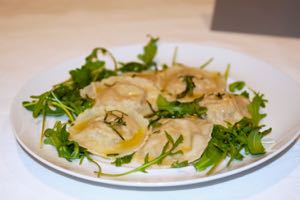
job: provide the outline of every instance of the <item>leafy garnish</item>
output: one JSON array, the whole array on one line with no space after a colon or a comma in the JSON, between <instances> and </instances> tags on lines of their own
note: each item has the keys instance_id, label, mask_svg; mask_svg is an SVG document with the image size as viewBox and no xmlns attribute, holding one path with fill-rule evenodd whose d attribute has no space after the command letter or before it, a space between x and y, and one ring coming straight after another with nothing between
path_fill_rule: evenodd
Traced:
<instances>
[{"instance_id":1,"label":"leafy garnish","mask_svg":"<svg viewBox=\"0 0 300 200\"><path fill-rule=\"evenodd\" d=\"M189 163L186 159L185 161L179 162L180 161L175 161L175 162L171 164L171 168L180 168L185 167L189 165Z\"/></svg>"},{"instance_id":2,"label":"leafy garnish","mask_svg":"<svg viewBox=\"0 0 300 200\"><path fill-rule=\"evenodd\" d=\"M41 115L43 115L42 127L41 134L41 142L43 137L45 121L46 121L46 116L60 116L67 115L70 121L71 122L75 121L74 116L78 116L82 112L93 105L93 100L86 98L82 98L80 95L80 89L88 85L93 81L100 81L105 78L116 75L115 71L105 69L105 62L98 59L98 51L105 55L107 54L111 57L116 69L117 65L115 59L110 52L103 48L95 48L90 55L86 57L86 61L84 65L80 68L70 71L71 78L61 83L56 85L50 90L40 95L36 96L31 96L32 101L24 101L23 106L28 110L32 111L33 117L36 118Z\"/></svg>"},{"instance_id":3,"label":"leafy garnish","mask_svg":"<svg viewBox=\"0 0 300 200\"><path fill-rule=\"evenodd\" d=\"M252 155L263 154L265 151L261 143L261 138L265 135L261 130L260 132L261 127L255 126L251 120L252 119L244 118L235 124L225 127L221 125L214 125L212 133L212 137L200 159L194 162L194 166L198 171L202 171L211 166L212 167L208 174L212 174L214 170L227 156L231 157L227 165L229 165L234 160L242 160L244 156L241 154L241 150L244 149L248 152L249 151ZM272 129L268 129L267 132L269 133Z\"/></svg>"},{"instance_id":4,"label":"leafy garnish","mask_svg":"<svg viewBox=\"0 0 300 200\"><path fill-rule=\"evenodd\" d=\"M243 91L240 95L248 99L249 99L249 93L247 91Z\"/></svg>"},{"instance_id":5,"label":"leafy garnish","mask_svg":"<svg viewBox=\"0 0 300 200\"><path fill-rule=\"evenodd\" d=\"M160 38L156 38L150 37L150 39L148 43L144 46L143 51L144 49L143 53L138 55L138 59L143 62L133 62L123 63L121 68L119 70L124 73L125 72L139 72L152 69L154 67L155 70L156 68L156 64L154 61L155 56L157 52L157 42L159 39Z\"/></svg>"},{"instance_id":6,"label":"leafy garnish","mask_svg":"<svg viewBox=\"0 0 300 200\"><path fill-rule=\"evenodd\" d=\"M258 93L255 92L255 96L254 96L252 101L251 102L248 106L248 110L250 114L254 125L257 126L259 125L260 120L267 116L265 115L267 114L262 114L258 111L260 111L260 108L265 108L265 103L269 102L267 100L262 97L265 95Z\"/></svg>"},{"instance_id":7,"label":"leafy garnish","mask_svg":"<svg viewBox=\"0 0 300 200\"><path fill-rule=\"evenodd\" d=\"M165 98L163 96L159 95L156 102L157 104L159 115L160 116L164 118L180 118L191 115L194 115L200 118L203 118L207 110L207 108L200 106L198 102L202 100L202 97L196 99L190 102L169 101Z\"/></svg>"},{"instance_id":8,"label":"leafy garnish","mask_svg":"<svg viewBox=\"0 0 300 200\"><path fill-rule=\"evenodd\" d=\"M245 86L245 82L243 81L238 81L231 83L229 86L229 90L230 92L234 92L242 90Z\"/></svg>"},{"instance_id":9,"label":"leafy garnish","mask_svg":"<svg viewBox=\"0 0 300 200\"><path fill-rule=\"evenodd\" d=\"M264 154L265 150L262 144L261 139L266 135L270 133L272 129L270 128L262 131L263 125L259 125L260 120L266 115L264 114L260 114L260 108L265 106L267 100L263 99L263 94L256 93L248 107L251 118L245 117L238 122L232 125L228 123L227 127L220 125L214 125L212 133L212 137L207 146L204 152L200 158L193 163L194 167L199 171L202 171L210 167L212 168L208 171L208 175L209 174L213 173L217 166L228 156L230 159L227 165L228 167L233 160L242 160L244 156L241 153L242 149L249 153L253 155Z\"/></svg>"},{"instance_id":10,"label":"leafy garnish","mask_svg":"<svg viewBox=\"0 0 300 200\"><path fill-rule=\"evenodd\" d=\"M116 72L111 70L105 69L105 62L101 60L98 59L98 52L100 52L104 55L108 54L110 56L114 63L115 67L116 70L117 68L117 64L115 59L110 52L103 48L95 48L91 53L90 55L86 57L86 61L84 65L80 68L75 69L70 71L70 74L75 87L80 89L88 85L93 81L99 81L105 78L116 75Z\"/></svg>"},{"instance_id":11,"label":"leafy garnish","mask_svg":"<svg viewBox=\"0 0 300 200\"><path fill-rule=\"evenodd\" d=\"M156 64L153 60L157 52L157 42L159 39L160 38L156 38L150 37L150 41L148 42L146 46L144 46L144 51L143 53L138 55L138 58L147 66L151 66Z\"/></svg>"},{"instance_id":12,"label":"leafy garnish","mask_svg":"<svg viewBox=\"0 0 300 200\"><path fill-rule=\"evenodd\" d=\"M123 166L121 165L130 163L135 153L134 151L134 153L121 157L114 159L116 160L111 163L114 164L117 166Z\"/></svg>"},{"instance_id":13,"label":"leafy garnish","mask_svg":"<svg viewBox=\"0 0 300 200\"><path fill-rule=\"evenodd\" d=\"M157 111L154 110L150 103L149 105L153 113L149 115L148 115L144 117L150 118L150 121L149 126L151 126L156 123L162 118L182 118L188 116L196 116L200 118L204 118L205 114L206 114L207 108L199 105L199 101L201 101L203 97L197 98L194 100L190 102L169 101L164 97L160 95L159 95L156 101L156 102L158 109Z\"/></svg>"},{"instance_id":14,"label":"leafy garnish","mask_svg":"<svg viewBox=\"0 0 300 200\"><path fill-rule=\"evenodd\" d=\"M97 166L99 171L101 171L101 168L97 162L92 159L89 152L84 148L80 146L79 146L77 142L71 141L67 138L69 138L69 132L67 132L66 128L66 124L63 124L59 121L57 121L54 126L55 127L46 129L44 133L45 137L44 143L47 144L54 146L56 148L59 157L64 158L70 162L74 160L79 159L81 164L84 158L85 158L96 165Z\"/></svg>"},{"instance_id":15,"label":"leafy garnish","mask_svg":"<svg viewBox=\"0 0 300 200\"><path fill-rule=\"evenodd\" d=\"M121 72L139 72L144 71L149 69L149 67L142 63L136 62L130 62L123 64L123 65L120 69Z\"/></svg>"},{"instance_id":16,"label":"leafy garnish","mask_svg":"<svg viewBox=\"0 0 300 200\"><path fill-rule=\"evenodd\" d=\"M265 150L261 142L261 139L263 135L256 130L255 130L251 131L251 132L248 137L248 146L249 152L253 155L260 154L264 154L265 152Z\"/></svg>"},{"instance_id":17,"label":"leafy garnish","mask_svg":"<svg viewBox=\"0 0 300 200\"><path fill-rule=\"evenodd\" d=\"M194 82L193 81L194 76L187 75L182 77L183 81L186 85L186 86L185 90L181 92L181 93L176 96L177 99L184 98L186 96L191 96L193 95L193 91L196 86Z\"/></svg>"},{"instance_id":18,"label":"leafy garnish","mask_svg":"<svg viewBox=\"0 0 300 200\"><path fill-rule=\"evenodd\" d=\"M133 169L126 172L114 174L104 173L100 171L98 172L97 173L98 176L106 176L115 177L122 176L130 174L137 172L142 172L146 173L147 172L146 169L147 169L153 165L157 164L161 164L162 162L166 157L175 155L179 153L182 153L182 151L176 149L183 141L183 137L181 134L174 142L174 140L166 131L165 133L168 140L164 146L159 156L151 160L149 160L149 154L146 154L144 161L144 164L138 167Z\"/></svg>"}]
</instances>

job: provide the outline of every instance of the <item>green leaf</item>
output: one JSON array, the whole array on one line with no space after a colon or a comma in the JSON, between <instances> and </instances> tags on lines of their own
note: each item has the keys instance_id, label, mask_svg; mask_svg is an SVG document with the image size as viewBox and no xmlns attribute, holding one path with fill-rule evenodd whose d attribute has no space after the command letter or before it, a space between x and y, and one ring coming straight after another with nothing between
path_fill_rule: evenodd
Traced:
<instances>
[{"instance_id":1,"label":"green leaf","mask_svg":"<svg viewBox=\"0 0 300 200\"><path fill-rule=\"evenodd\" d=\"M156 63L154 61L157 51L157 40L158 42L159 38L153 38L151 37L149 42L144 46L143 51L144 49L143 53L138 55L138 59L142 61L142 63L138 62L130 62L123 64L119 71L123 72L139 72L147 70L150 70L153 66L156 67Z\"/></svg>"},{"instance_id":2,"label":"green leaf","mask_svg":"<svg viewBox=\"0 0 300 200\"><path fill-rule=\"evenodd\" d=\"M260 129L264 126L256 126L251 119L244 117L239 121L232 125L228 123L227 127L220 125L214 125L212 132L211 139L208 144L204 152L199 159L193 162L194 167L199 171L202 171L210 167L212 168L208 172L208 174L213 172L216 167L227 157L231 157L227 165L228 167L233 160L241 160L245 157L240 153L243 149L253 155L260 154L264 153L264 149L261 142L262 137L271 132L271 128L260 132Z\"/></svg>"},{"instance_id":3,"label":"green leaf","mask_svg":"<svg viewBox=\"0 0 300 200\"><path fill-rule=\"evenodd\" d=\"M245 98L249 99L249 93L247 91L243 91L240 95L245 97Z\"/></svg>"},{"instance_id":4,"label":"green leaf","mask_svg":"<svg viewBox=\"0 0 300 200\"><path fill-rule=\"evenodd\" d=\"M261 114L260 112L260 108L264 108L265 107L265 103L268 102L267 100L262 97L264 96L263 94L255 93L255 95L252 100L250 104L248 106L248 110L251 116L251 118L255 126L258 126L260 121L265 117L266 117L266 114Z\"/></svg>"},{"instance_id":5,"label":"green leaf","mask_svg":"<svg viewBox=\"0 0 300 200\"><path fill-rule=\"evenodd\" d=\"M38 102L37 100L36 104L33 109L33 117L36 118L41 114L46 103L47 98L49 94L50 93L46 92L42 94L39 97Z\"/></svg>"},{"instance_id":6,"label":"green leaf","mask_svg":"<svg viewBox=\"0 0 300 200\"><path fill-rule=\"evenodd\" d=\"M185 167L189 165L189 163L186 159L185 161L179 162L180 161L175 161L175 162L171 164L171 168L180 168Z\"/></svg>"},{"instance_id":7,"label":"green leaf","mask_svg":"<svg viewBox=\"0 0 300 200\"><path fill-rule=\"evenodd\" d=\"M229 86L229 90L230 92L234 92L242 90L245 86L245 82L243 81L238 81L231 83Z\"/></svg>"},{"instance_id":8,"label":"green leaf","mask_svg":"<svg viewBox=\"0 0 300 200\"><path fill-rule=\"evenodd\" d=\"M252 155L263 154L265 153L265 150L261 142L261 134L257 131L251 131L251 132L248 137L248 146L249 150Z\"/></svg>"},{"instance_id":9,"label":"green leaf","mask_svg":"<svg viewBox=\"0 0 300 200\"><path fill-rule=\"evenodd\" d=\"M111 163L114 164L117 166L123 166L121 165L130 163L135 153L133 153L119 158L116 158L114 162Z\"/></svg>"},{"instance_id":10,"label":"green leaf","mask_svg":"<svg viewBox=\"0 0 300 200\"><path fill-rule=\"evenodd\" d=\"M82 88L86 86L90 83L91 78L90 71L86 68L81 68L79 69L75 69L70 71L70 74L72 79L76 85L80 88Z\"/></svg>"},{"instance_id":11,"label":"green leaf","mask_svg":"<svg viewBox=\"0 0 300 200\"><path fill-rule=\"evenodd\" d=\"M160 95L159 95L156 102L157 103L158 111L156 114L161 118L181 118L186 116L193 115L197 116L201 118L206 114L207 108L203 107L199 105L199 101L202 99L195 99L194 101L190 102L184 102L182 103L178 101L169 102L167 99Z\"/></svg>"},{"instance_id":12,"label":"green leaf","mask_svg":"<svg viewBox=\"0 0 300 200\"><path fill-rule=\"evenodd\" d=\"M148 67L144 64L136 62L131 62L124 64L119 70L124 73L125 72L140 72L148 69Z\"/></svg>"},{"instance_id":13,"label":"green leaf","mask_svg":"<svg viewBox=\"0 0 300 200\"><path fill-rule=\"evenodd\" d=\"M221 158L222 158L223 152L221 151L212 144L209 144L207 148L205 150L200 159L193 163L193 165L197 171L202 171L208 168L209 167L214 165L218 163Z\"/></svg>"},{"instance_id":14,"label":"green leaf","mask_svg":"<svg viewBox=\"0 0 300 200\"><path fill-rule=\"evenodd\" d=\"M153 60L157 52L157 42L159 39L160 38L155 38L151 37L149 42L148 42L146 46L144 46L144 51L143 53L138 55L138 57L146 66L150 66L155 65L155 64Z\"/></svg>"},{"instance_id":15,"label":"green leaf","mask_svg":"<svg viewBox=\"0 0 300 200\"><path fill-rule=\"evenodd\" d=\"M81 159L82 156L84 156L85 149L79 146L76 142L70 141L68 139L69 134L66 129L66 124L63 125L59 120L54 126L55 127L46 129L44 134L46 138L45 137L44 143L47 144L53 145L57 150L59 157L65 158L69 161L76 159Z\"/></svg>"},{"instance_id":16,"label":"green leaf","mask_svg":"<svg viewBox=\"0 0 300 200\"><path fill-rule=\"evenodd\" d=\"M79 146L77 142L71 141L68 139L69 135L69 133L66 129L66 124L63 124L59 121L57 121L53 127L54 128L49 128L45 130L44 135L45 135L44 144L53 145L56 149L59 157L64 158L70 162L74 160L79 159L81 164L84 158L85 158L96 165L98 169L98 173L102 172L101 171L101 168L99 164L91 158L90 153L84 148L80 146Z\"/></svg>"},{"instance_id":17,"label":"green leaf","mask_svg":"<svg viewBox=\"0 0 300 200\"><path fill-rule=\"evenodd\" d=\"M80 89L88 85L93 81L100 81L105 78L106 78L117 75L115 71L105 69L105 62L101 60L98 59L98 52L102 52L100 53L105 54L108 52L106 49L100 48L95 48L91 53L90 55L86 57L86 63L80 68L75 69L70 71L70 73L72 80L76 87ZM114 62L114 57L110 54L109 54L111 57Z\"/></svg>"}]
</instances>

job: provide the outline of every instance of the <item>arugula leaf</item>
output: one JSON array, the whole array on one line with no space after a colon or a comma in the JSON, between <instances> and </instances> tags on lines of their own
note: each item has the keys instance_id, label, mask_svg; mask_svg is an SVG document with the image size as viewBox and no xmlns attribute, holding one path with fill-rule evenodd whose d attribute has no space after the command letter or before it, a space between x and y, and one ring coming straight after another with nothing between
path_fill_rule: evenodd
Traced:
<instances>
[{"instance_id":1,"label":"arugula leaf","mask_svg":"<svg viewBox=\"0 0 300 200\"><path fill-rule=\"evenodd\" d=\"M123 166L121 165L130 163L135 153L134 151L134 153L121 157L114 159L116 160L111 163L114 164L117 166Z\"/></svg>"},{"instance_id":2,"label":"arugula leaf","mask_svg":"<svg viewBox=\"0 0 300 200\"><path fill-rule=\"evenodd\" d=\"M143 54L139 54L138 57L146 66L151 66L156 64L153 60L157 52L157 42L159 39L160 38L156 38L150 37L150 41L148 42L146 46L144 46L144 50Z\"/></svg>"},{"instance_id":3,"label":"arugula leaf","mask_svg":"<svg viewBox=\"0 0 300 200\"><path fill-rule=\"evenodd\" d=\"M158 42L159 38L153 38L151 37L149 42L144 46L144 50L143 53L138 55L138 59L143 62L142 63L138 62L129 62L121 65L123 66L118 70L124 73L125 72L139 72L147 70L150 70L153 66L156 70L156 64L154 61L155 56L157 52L157 40Z\"/></svg>"},{"instance_id":4,"label":"arugula leaf","mask_svg":"<svg viewBox=\"0 0 300 200\"><path fill-rule=\"evenodd\" d=\"M243 91L240 95L245 97L245 98L249 99L249 93L247 91Z\"/></svg>"},{"instance_id":5,"label":"arugula leaf","mask_svg":"<svg viewBox=\"0 0 300 200\"><path fill-rule=\"evenodd\" d=\"M119 70L124 73L125 72L142 72L140 71L148 70L148 66L147 66L144 64L136 62L129 62L125 64L119 69Z\"/></svg>"},{"instance_id":6,"label":"arugula leaf","mask_svg":"<svg viewBox=\"0 0 300 200\"><path fill-rule=\"evenodd\" d=\"M70 71L70 74L73 81L76 87L80 89L88 85L93 81L99 81L110 76L114 76L117 75L116 72L111 70L105 69L105 62L98 59L98 54L99 50L102 54L106 54L108 52L106 49L102 48L95 48L91 53L90 55L86 57L86 61L84 65L80 68L75 69ZM111 55L112 60L114 60L113 56L110 54L108 55Z\"/></svg>"},{"instance_id":7,"label":"arugula leaf","mask_svg":"<svg viewBox=\"0 0 300 200\"><path fill-rule=\"evenodd\" d=\"M251 120L253 121L254 125L258 126L260 121L265 117L266 117L266 114L262 114L259 112L261 107L264 108L265 108L265 103L268 102L267 100L262 97L265 95L254 92L256 93L253 99L249 105L248 106L248 110L251 116Z\"/></svg>"},{"instance_id":8,"label":"arugula leaf","mask_svg":"<svg viewBox=\"0 0 300 200\"><path fill-rule=\"evenodd\" d=\"M146 154L144 161L144 164L131 170L122 173L110 174L101 172L101 171L96 174L99 176L104 176L117 177L126 175L131 174L137 172L142 172L146 173L147 172L146 169L147 169L151 166L156 164L160 164L167 156L171 156L181 152L182 151L178 151L174 150L183 142L183 137L181 134L174 142L174 140L171 136L167 136L168 134L166 131L165 133L168 140L159 156L153 159L154 160L149 160L149 154Z\"/></svg>"},{"instance_id":9,"label":"arugula leaf","mask_svg":"<svg viewBox=\"0 0 300 200\"><path fill-rule=\"evenodd\" d=\"M147 102L152 112L151 114L145 116L146 118L150 118L150 121L148 126L156 127L160 125L159 120L163 118L182 118L188 116L196 116L200 118L204 118L206 114L207 110L207 108L199 105L199 101L201 101L202 97L196 99L190 102L184 102L174 101L170 102L164 97L160 95L157 98L156 102L158 109L157 111L154 110L152 106L149 102Z\"/></svg>"},{"instance_id":10,"label":"arugula leaf","mask_svg":"<svg viewBox=\"0 0 300 200\"><path fill-rule=\"evenodd\" d=\"M241 150L244 149L253 155L261 154L265 153L264 148L261 142L262 137L271 132L271 128L261 132L262 126L256 126L251 119L245 117L233 125L229 124L227 128L221 125L214 125L212 133L212 137L207 146L204 152L200 158L193 162L195 169L199 171L202 171L210 167L212 168L208 171L208 174L212 173L219 164L228 156L231 158L227 164L229 166L233 160L242 160L244 156L241 154Z\"/></svg>"},{"instance_id":11,"label":"arugula leaf","mask_svg":"<svg viewBox=\"0 0 300 200\"><path fill-rule=\"evenodd\" d=\"M207 108L200 106L198 102L202 100L202 98L198 98L191 102L184 102L174 101L170 102L165 98L163 96L159 95L156 102L157 103L158 111L158 115L163 118L181 118L190 115L194 115L198 117L203 118L207 110Z\"/></svg>"},{"instance_id":12,"label":"arugula leaf","mask_svg":"<svg viewBox=\"0 0 300 200\"><path fill-rule=\"evenodd\" d=\"M41 115L43 115L42 127L41 134L41 142L43 137L45 121L46 121L46 116L58 116L67 115L70 121L74 121L74 116L78 115L85 110L93 105L93 101L89 99L80 97L80 89L91 83L93 81L100 81L105 78L112 76L117 75L116 71L109 70L105 69L105 62L98 59L98 51L105 55L108 54L113 61L116 69L117 67L116 60L110 52L103 48L95 48L90 55L86 57L86 62L81 68L69 71L71 78L61 83L56 85L50 90L40 95L36 96L31 96L32 101L24 101L23 105L27 110L32 111L33 117L36 118Z\"/></svg>"},{"instance_id":13,"label":"arugula leaf","mask_svg":"<svg viewBox=\"0 0 300 200\"><path fill-rule=\"evenodd\" d=\"M202 171L211 166L213 166L217 164L222 157L223 156L223 152L218 149L218 148L213 145L209 144L204 152L200 158L201 159L196 160L193 164L193 165L197 171Z\"/></svg>"},{"instance_id":14,"label":"arugula leaf","mask_svg":"<svg viewBox=\"0 0 300 200\"><path fill-rule=\"evenodd\" d=\"M47 144L53 145L56 149L58 153L59 157L65 158L69 161L76 159L80 159L82 158L88 153L87 150L79 146L78 143L71 141L68 140L69 134L66 129L66 124L62 124L59 120L54 126L53 128L49 128L45 130L45 134L44 132L45 138L44 143Z\"/></svg>"},{"instance_id":15,"label":"arugula leaf","mask_svg":"<svg viewBox=\"0 0 300 200\"><path fill-rule=\"evenodd\" d=\"M53 127L54 128L49 128L45 130L44 135L45 135L44 144L48 144L54 146L56 149L59 157L64 158L70 162L74 160L79 159L80 160L80 164L82 163L84 158L93 163L97 166L99 172L101 172L101 166L90 156L91 154L84 148L80 146L79 146L77 142L71 141L68 139L69 135L69 131L68 133L66 129L66 124L63 124L59 121L57 121Z\"/></svg>"},{"instance_id":16,"label":"arugula leaf","mask_svg":"<svg viewBox=\"0 0 300 200\"><path fill-rule=\"evenodd\" d=\"M194 82L193 81L194 76L186 75L187 76L183 76L183 81L186 85L186 86L185 90L181 92L181 93L176 96L177 99L184 98L186 96L191 96L193 95L193 91L196 86Z\"/></svg>"},{"instance_id":17,"label":"arugula leaf","mask_svg":"<svg viewBox=\"0 0 300 200\"><path fill-rule=\"evenodd\" d=\"M179 161L175 161L175 162L171 164L171 168L180 168L188 166L189 164L187 160L180 162Z\"/></svg>"},{"instance_id":18,"label":"arugula leaf","mask_svg":"<svg viewBox=\"0 0 300 200\"><path fill-rule=\"evenodd\" d=\"M61 116L67 114L69 118L73 115L78 115L86 109L92 107L93 101L89 99L85 99L80 96L80 89L91 83L93 81L100 81L105 78L116 75L116 71L108 70L104 68L105 62L98 59L98 52L100 51L104 54L109 54L112 59L115 60L111 54L106 49L100 48L95 48L90 55L86 57L86 63L80 68L70 71L71 78L67 80L62 83L56 85L49 91L37 96L31 96L32 101L24 101L23 106L27 109L33 112L33 117L36 118L42 114L45 109L45 116ZM70 112L70 114L66 113Z\"/></svg>"},{"instance_id":19,"label":"arugula leaf","mask_svg":"<svg viewBox=\"0 0 300 200\"><path fill-rule=\"evenodd\" d=\"M245 86L245 82L243 81L238 81L234 82L229 85L229 91L232 92L238 91L242 90Z\"/></svg>"},{"instance_id":20,"label":"arugula leaf","mask_svg":"<svg viewBox=\"0 0 300 200\"><path fill-rule=\"evenodd\" d=\"M265 153L265 150L261 142L262 134L260 133L256 130L253 131L252 130L248 137L248 148L250 152L252 155L263 154Z\"/></svg>"}]
</instances>

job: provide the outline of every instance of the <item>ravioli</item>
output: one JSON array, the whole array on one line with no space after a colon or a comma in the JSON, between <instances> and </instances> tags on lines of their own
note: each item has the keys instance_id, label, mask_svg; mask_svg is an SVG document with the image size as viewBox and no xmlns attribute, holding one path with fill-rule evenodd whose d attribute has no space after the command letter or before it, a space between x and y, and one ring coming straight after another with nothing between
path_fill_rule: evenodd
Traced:
<instances>
[{"instance_id":1,"label":"ravioli","mask_svg":"<svg viewBox=\"0 0 300 200\"><path fill-rule=\"evenodd\" d=\"M136 112L133 104L129 103L124 103L117 106L96 106L81 113L74 123L74 125L69 128L70 136L70 140L75 141L81 146L85 147L92 153L103 157L118 156L131 153L142 147L148 136L147 128L148 122L142 115Z\"/></svg>"},{"instance_id":2,"label":"ravioli","mask_svg":"<svg viewBox=\"0 0 300 200\"><path fill-rule=\"evenodd\" d=\"M185 90L186 85L183 81L183 76L192 76L195 87L193 90L193 96L190 98L199 97L208 93L217 92L221 92L225 91L226 85L225 78L218 72L210 72L200 69L189 67L183 65L177 64L176 65L164 71L162 75L161 74L163 80L161 84L161 88L162 92L169 96L174 98L183 91Z\"/></svg>"},{"instance_id":3,"label":"ravioli","mask_svg":"<svg viewBox=\"0 0 300 200\"><path fill-rule=\"evenodd\" d=\"M135 77L142 78L147 80L153 84L154 86L160 90L161 89L161 85L163 80L163 75L164 71L145 71L143 72L133 72L125 73L124 76Z\"/></svg>"},{"instance_id":4,"label":"ravioli","mask_svg":"<svg viewBox=\"0 0 300 200\"><path fill-rule=\"evenodd\" d=\"M100 82L93 82L88 86L81 90L81 96L90 98L96 100L95 106L104 105L102 106L108 105L112 105L113 102L117 102L117 104L122 102L129 101L135 104L137 111L145 115L151 111L147 103L148 102L154 105L157 97L159 93L159 89L154 86L152 82L146 79L138 77L119 76L115 76L104 80Z\"/></svg>"},{"instance_id":5,"label":"ravioli","mask_svg":"<svg viewBox=\"0 0 300 200\"><path fill-rule=\"evenodd\" d=\"M244 117L249 117L249 113L247 107L249 103L249 100L242 96L232 95L234 94L220 93L213 93L215 94L210 94L206 95L202 101L201 100L200 105L206 107L207 109L207 119L213 123L216 124L220 124L226 126L227 122L234 124L234 123L239 121L240 120Z\"/></svg>"},{"instance_id":6,"label":"ravioli","mask_svg":"<svg viewBox=\"0 0 300 200\"><path fill-rule=\"evenodd\" d=\"M170 68L159 71L148 71L136 73L127 73L105 79L100 82L94 82L84 88L80 92L81 96L96 100L94 106L80 114L70 129L70 139L77 142L94 154L107 158L114 156L120 157L134 153L133 162L139 165L143 163L146 155L148 155L150 160L154 159L159 156L168 140L165 136L167 132L175 141L181 134L183 137L183 142L177 147L175 151L182 151L182 153L167 156L160 164L152 167L170 167L173 163L186 161L191 162L199 158L204 151L211 137L212 130L214 124L220 124L225 126L229 123L234 123L245 117L249 116L247 107L249 103L247 99L241 96L230 94L226 92L226 82L224 76L217 72L210 72L177 64ZM178 103L194 101L197 97L200 105L207 108L206 118L202 119L192 116L188 116L184 118L165 118L159 119L160 126L155 128L149 126L149 121L144 117L153 114L153 109L157 110L156 102L158 95L162 95L169 100L177 100ZM188 95L178 98L178 94L182 93L186 88L188 84L182 80L186 76L190 76L194 85L192 89L192 95Z\"/></svg>"},{"instance_id":7,"label":"ravioli","mask_svg":"<svg viewBox=\"0 0 300 200\"><path fill-rule=\"evenodd\" d=\"M213 124L207 121L191 117L193 118L173 119L163 119L159 122L163 124L149 136L149 138L143 147L138 151L136 153L134 158L137 163L142 163L145 156L149 153L149 160L153 159L160 155L164 146L168 140L167 139L165 133L166 131L175 141L181 134L184 139L182 143L178 146L176 150L181 150L184 154L178 154L171 156L165 158L162 163L157 167L165 167L169 166L176 161L181 162L186 160L190 162L199 158L205 149L211 137L212 127L213 129Z\"/></svg>"}]
</instances>

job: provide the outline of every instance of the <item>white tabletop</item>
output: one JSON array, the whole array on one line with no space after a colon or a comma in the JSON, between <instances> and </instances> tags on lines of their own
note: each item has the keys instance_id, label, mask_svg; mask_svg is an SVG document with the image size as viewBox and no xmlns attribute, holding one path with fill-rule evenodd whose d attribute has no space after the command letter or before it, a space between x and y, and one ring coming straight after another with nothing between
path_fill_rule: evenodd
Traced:
<instances>
[{"instance_id":1,"label":"white tabletop","mask_svg":"<svg viewBox=\"0 0 300 200\"><path fill-rule=\"evenodd\" d=\"M13 98L24 83L37 74L69 59L83 55L96 46L110 47L120 45L144 42L146 34L158 35L165 41L179 41L194 42L227 48L240 51L266 61L300 83L300 39L220 32L214 32L209 29L213 5L213 1L208 0L204 1L162 1L158 0L146 1L133 0L129 1L98 1L48 0L42 1L32 0L24 2L15 0L11 1L1 1L0 6L0 125L1 130L0 139L0 185L1 199L78 199L181 199L185 198L194 199L299 199L300 191L300 144L299 140L285 152L275 159L261 167L244 174L213 182L183 187L159 189L121 188L81 181L56 172L42 165L29 156L18 144L13 135L9 121L9 107Z\"/></svg>"}]
</instances>

